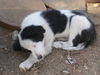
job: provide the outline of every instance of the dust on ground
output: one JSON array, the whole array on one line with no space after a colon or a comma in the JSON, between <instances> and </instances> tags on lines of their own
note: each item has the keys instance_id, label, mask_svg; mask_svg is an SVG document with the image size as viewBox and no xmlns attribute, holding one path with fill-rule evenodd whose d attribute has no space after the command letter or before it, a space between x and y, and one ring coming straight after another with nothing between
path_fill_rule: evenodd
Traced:
<instances>
[{"instance_id":1,"label":"dust on ground","mask_svg":"<svg viewBox=\"0 0 100 75\"><path fill-rule=\"evenodd\" d=\"M76 61L78 63L74 64L67 64L65 61L67 57L67 54L68 52L61 49L53 49L52 53L49 55L42 61L33 65L33 66L29 71L25 72L20 72L19 68L18 67L20 63L26 59L29 55L29 53L23 52L17 52L12 49L13 39L12 41L11 34L12 32L1 27L0 28L0 75L100 75L100 37L99 39L100 35L100 25L97 25L96 28L97 34L97 38L96 40L92 45L85 49L81 51L72 51L72 56ZM98 18L97 20L99 20Z\"/></svg>"}]
</instances>

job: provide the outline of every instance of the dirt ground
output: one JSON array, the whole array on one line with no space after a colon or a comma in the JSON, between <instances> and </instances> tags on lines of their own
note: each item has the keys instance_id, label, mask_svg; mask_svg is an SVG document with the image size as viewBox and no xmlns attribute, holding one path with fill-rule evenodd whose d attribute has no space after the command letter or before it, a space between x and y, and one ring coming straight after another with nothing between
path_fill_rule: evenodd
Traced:
<instances>
[{"instance_id":1,"label":"dirt ground","mask_svg":"<svg viewBox=\"0 0 100 75\"><path fill-rule=\"evenodd\" d=\"M76 64L67 64L65 61L67 57L67 54L68 52L61 49L53 49L53 52L49 55L42 61L33 65L33 66L29 71L25 72L20 72L20 71L18 67L20 63L26 59L29 55L29 53L23 52L19 52L13 51L12 47L13 41L11 37L11 33L13 32L0 27L0 75L100 75L100 37L99 39L100 35L100 25L97 25L96 28L97 33L97 37L96 41L92 45L85 49L81 51L72 51L72 57L76 60ZM100 19L96 19L99 21Z\"/></svg>"}]
</instances>

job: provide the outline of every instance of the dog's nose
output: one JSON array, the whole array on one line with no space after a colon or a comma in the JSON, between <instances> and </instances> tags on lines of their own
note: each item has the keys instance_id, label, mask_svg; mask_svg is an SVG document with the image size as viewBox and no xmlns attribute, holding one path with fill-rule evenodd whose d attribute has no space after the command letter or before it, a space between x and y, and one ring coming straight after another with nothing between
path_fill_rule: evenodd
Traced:
<instances>
[{"instance_id":1,"label":"dog's nose","mask_svg":"<svg viewBox=\"0 0 100 75\"><path fill-rule=\"evenodd\" d=\"M38 55L37 57L38 59L42 59L42 55Z\"/></svg>"}]
</instances>

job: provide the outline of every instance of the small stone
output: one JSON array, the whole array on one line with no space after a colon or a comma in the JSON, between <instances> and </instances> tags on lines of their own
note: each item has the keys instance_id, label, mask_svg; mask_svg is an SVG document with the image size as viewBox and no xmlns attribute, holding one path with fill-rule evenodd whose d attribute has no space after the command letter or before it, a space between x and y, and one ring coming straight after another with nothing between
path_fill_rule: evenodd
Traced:
<instances>
[{"instance_id":1,"label":"small stone","mask_svg":"<svg viewBox=\"0 0 100 75\"><path fill-rule=\"evenodd\" d=\"M13 73L15 71L10 71Z\"/></svg>"},{"instance_id":2,"label":"small stone","mask_svg":"<svg viewBox=\"0 0 100 75\"><path fill-rule=\"evenodd\" d=\"M97 75L97 72L94 72L95 75Z\"/></svg>"},{"instance_id":3,"label":"small stone","mask_svg":"<svg viewBox=\"0 0 100 75\"><path fill-rule=\"evenodd\" d=\"M3 68L0 68L1 71L3 71Z\"/></svg>"},{"instance_id":4,"label":"small stone","mask_svg":"<svg viewBox=\"0 0 100 75\"><path fill-rule=\"evenodd\" d=\"M68 64L75 64L76 62L76 60L70 57L66 57L68 58L64 61Z\"/></svg>"},{"instance_id":5,"label":"small stone","mask_svg":"<svg viewBox=\"0 0 100 75\"><path fill-rule=\"evenodd\" d=\"M84 67L87 71L88 67L85 65L84 66Z\"/></svg>"},{"instance_id":6,"label":"small stone","mask_svg":"<svg viewBox=\"0 0 100 75\"><path fill-rule=\"evenodd\" d=\"M71 73L69 71L65 70L61 72L68 74L69 73Z\"/></svg>"},{"instance_id":7,"label":"small stone","mask_svg":"<svg viewBox=\"0 0 100 75\"><path fill-rule=\"evenodd\" d=\"M8 48L3 48L4 50L8 50Z\"/></svg>"},{"instance_id":8,"label":"small stone","mask_svg":"<svg viewBox=\"0 0 100 75\"><path fill-rule=\"evenodd\" d=\"M76 70L80 73L83 71L80 70Z\"/></svg>"}]
</instances>

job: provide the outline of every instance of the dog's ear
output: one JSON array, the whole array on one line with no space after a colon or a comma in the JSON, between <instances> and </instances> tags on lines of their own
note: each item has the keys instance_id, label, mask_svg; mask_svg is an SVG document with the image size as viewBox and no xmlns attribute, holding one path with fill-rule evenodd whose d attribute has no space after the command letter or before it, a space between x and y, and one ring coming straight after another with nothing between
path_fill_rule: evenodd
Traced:
<instances>
[{"instance_id":1,"label":"dog's ear","mask_svg":"<svg viewBox=\"0 0 100 75\"><path fill-rule=\"evenodd\" d=\"M45 29L41 26L36 26L30 25L32 26L29 26L24 29L23 30L21 34L22 39L25 38L30 38L37 34L45 33Z\"/></svg>"},{"instance_id":2,"label":"dog's ear","mask_svg":"<svg viewBox=\"0 0 100 75\"><path fill-rule=\"evenodd\" d=\"M37 31L41 33L45 33L45 30L42 26L38 26L37 29Z\"/></svg>"},{"instance_id":3,"label":"dog's ear","mask_svg":"<svg viewBox=\"0 0 100 75\"><path fill-rule=\"evenodd\" d=\"M27 39L35 37L39 36L38 37L41 35L42 36L44 32L45 34L45 29L41 26L36 26L32 25L30 26L29 26L23 29L23 31L21 33L21 38L23 39Z\"/></svg>"},{"instance_id":4,"label":"dog's ear","mask_svg":"<svg viewBox=\"0 0 100 75\"><path fill-rule=\"evenodd\" d=\"M13 50L17 51L21 51L22 50L19 42L19 41L18 37L13 44Z\"/></svg>"}]
</instances>

